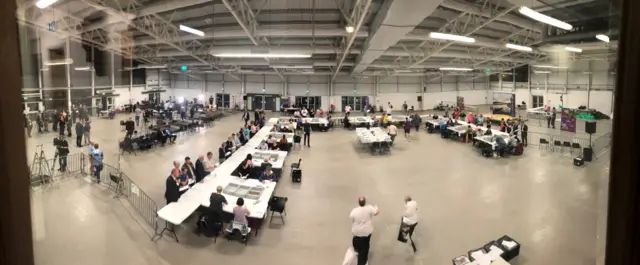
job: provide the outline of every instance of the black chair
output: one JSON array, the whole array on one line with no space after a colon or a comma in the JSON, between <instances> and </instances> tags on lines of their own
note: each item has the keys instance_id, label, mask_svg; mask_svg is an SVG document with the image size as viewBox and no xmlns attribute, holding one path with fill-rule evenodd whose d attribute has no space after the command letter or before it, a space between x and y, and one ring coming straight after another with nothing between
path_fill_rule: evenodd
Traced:
<instances>
[{"instance_id":1,"label":"black chair","mask_svg":"<svg viewBox=\"0 0 640 265\"><path fill-rule=\"evenodd\" d=\"M114 184L115 194L114 198L118 198L121 194L122 196L122 177L118 175L111 173L109 175L110 180L109 187L110 189L112 186L112 184Z\"/></svg>"},{"instance_id":2,"label":"black chair","mask_svg":"<svg viewBox=\"0 0 640 265\"><path fill-rule=\"evenodd\" d=\"M273 196L270 201L269 204L269 208L271 212L270 224L272 222L274 215L274 213L279 213L279 216L282 221L283 224L285 224L284 217L286 215L285 207L288 200L288 198L287 197L283 197Z\"/></svg>"},{"instance_id":3,"label":"black chair","mask_svg":"<svg viewBox=\"0 0 640 265\"><path fill-rule=\"evenodd\" d=\"M564 141L563 144L563 149L566 147L567 148L571 151L569 152L573 152L573 150L571 148L571 142L567 141Z\"/></svg>"},{"instance_id":4,"label":"black chair","mask_svg":"<svg viewBox=\"0 0 640 265\"><path fill-rule=\"evenodd\" d=\"M573 142L571 146L572 152L577 149L578 151L579 154L582 150L582 148L580 144L578 143Z\"/></svg>"},{"instance_id":5,"label":"black chair","mask_svg":"<svg viewBox=\"0 0 640 265\"><path fill-rule=\"evenodd\" d=\"M559 147L561 152L562 152L562 145L561 141L557 140L554 140L553 149L551 150L555 151L555 148L558 147Z\"/></svg>"},{"instance_id":6,"label":"black chair","mask_svg":"<svg viewBox=\"0 0 640 265\"><path fill-rule=\"evenodd\" d=\"M296 182L297 183L301 182L301 178L302 172L300 168L302 159L299 159L297 163L292 163L291 165L291 169L290 173L292 180L292 182Z\"/></svg>"},{"instance_id":7,"label":"black chair","mask_svg":"<svg viewBox=\"0 0 640 265\"><path fill-rule=\"evenodd\" d=\"M539 148L542 148L543 146L547 149L551 148L550 147L550 144L548 140L544 138L540 138L539 141Z\"/></svg>"}]
</instances>

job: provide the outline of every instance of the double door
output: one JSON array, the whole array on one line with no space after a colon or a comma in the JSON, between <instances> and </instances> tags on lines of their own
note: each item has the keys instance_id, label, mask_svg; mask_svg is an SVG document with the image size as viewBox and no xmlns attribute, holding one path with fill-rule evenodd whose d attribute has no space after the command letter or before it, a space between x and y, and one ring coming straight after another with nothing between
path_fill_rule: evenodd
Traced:
<instances>
[{"instance_id":1,"label":"double door","mask_svg":"<svg viewBox=\"0 0 640 265\"><path fill-rule=\"evenodd\" d=\"M263 110L276 111L276 96L270 95L254 95L252 96L251 97L251 105L253 110L261 109Z\"/></svg>"},{"instance_id":2,"label":"double door","mask_svg":"<svg viewBox=\"0 0 640 265\"><path fill-rule=\"evenodd\" d=\"M543 107L544 105L544 97L541 95L533 95L532 98L532 107L534 108Z\"/></svg>"}]
</instances>

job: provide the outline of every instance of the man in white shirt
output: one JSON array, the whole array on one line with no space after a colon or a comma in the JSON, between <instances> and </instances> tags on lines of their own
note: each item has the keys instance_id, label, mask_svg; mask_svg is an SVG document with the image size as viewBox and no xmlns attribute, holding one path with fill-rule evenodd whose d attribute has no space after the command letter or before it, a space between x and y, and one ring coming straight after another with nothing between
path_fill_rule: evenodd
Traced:
<instances>
[{"instance_id":1,"label":"man in white shirt","mask_svg":"<svg viewBox=\"0 0 640 265\"><path fill-rule=\"evenodd\" d=\"M350 113L351 109L351 108L348 104L345 108L345 113Z\"/></svg>"},{"instance_id":2,"label":"man in white shirt","mask_svg":"<svg viewBox=\"0 0 640 265\"><path fill-rule=\"evenodd\" d=\"M353 209L350 214L350 217L352 221L352 232L353 236L352 243L354 249L358 254L358 260L357 265L367 265L371 235L373 231L372 217L379 214L381 212L376 207L366 204L366 200L365 197L359 197L358 202L359 206Z\"/></svg>"},{"instance_id":3,"label":"man in white shirt","mask_svg":"<svg viewBox=\"0 0 640 265\"><path fill-rule=\"evenodd\" d=\"M387 115L391 116L392 115L393 107L389 101L388 104Z\"/></svg>"},{"instance_id":4,"label":"man in white shirt","mask_svg":"<svg viewBox=\"0 0 640 265\"><path fill-rule=\"evenodd\" d=\"M394 122L392 122L387 128L388 134L390 135L391 139L391 144L393 145L395 138L397 135L397 128Z\"/></svg>"},{"instance_id":5,"label":"man in white shirt","mask_svg":"<svg viewBox=\"0 0 640 265\"><path fill-rule=\"evenodd\" d=\"M412 235L414 230L418 223L418 217L417 213L418 211L417 202L413 201L411 195L405 195L405 208L402 220L403 223L409 226L408 236L411 241L411 245L415 253L417 251L416 247L412 239Z\"/></svg>"}]
</instances>

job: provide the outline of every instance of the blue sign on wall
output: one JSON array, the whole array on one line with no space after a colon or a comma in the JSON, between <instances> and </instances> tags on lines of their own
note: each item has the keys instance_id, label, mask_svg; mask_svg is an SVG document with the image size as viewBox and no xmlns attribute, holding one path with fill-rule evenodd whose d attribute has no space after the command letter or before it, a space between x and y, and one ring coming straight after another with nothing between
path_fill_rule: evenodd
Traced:
<instances>
[{"instance_id":1,"label":"blue sign on wall","mask_svg":"<svg viewBox=\"0 0 640 265\"><path fill-rule=\"evenodd\" d=\"M182 65L184 66L181 66L181 70L183 71L187 71L187 69L188 69L186 65Z\"/></svg>"},{"instance_id":2,"label":"blue sign on wall","mask_svg":"<svg viewBox=\"0 0 640 265\"><path fill-rule=\"evenodd\" d=\"M52 32L55 31L55 22L52 22L48 23L48 30Z\"/></svg>"}]
</instances>

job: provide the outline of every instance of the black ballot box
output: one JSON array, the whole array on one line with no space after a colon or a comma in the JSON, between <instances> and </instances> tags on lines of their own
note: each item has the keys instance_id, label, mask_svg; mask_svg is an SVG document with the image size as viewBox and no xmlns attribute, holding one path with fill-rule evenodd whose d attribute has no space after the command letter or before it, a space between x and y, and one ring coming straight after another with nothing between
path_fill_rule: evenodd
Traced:
<instances>
[{"instance_id":1,"label":"black ballot box","mask_svg":"<svg viewBox=\"0 0 640 265\"><path fill-rule=\"evenodd\" d=\"M510 237L506 235L496 240L497 245L505 251L502 256L505 260L506 261L508 262L519 255L521 245L517 241Z\"/></svg>"},{"instance_id":2,"label":"black ballot box","mask_svg":"<svg viewBox=\"0 0 640 265\"><path fill-rule=\"evenodd\" d=\"M577 157L573 159L573 162L574 166L580 167L584 165L584 160L582 158L578 157Z\"/></svg>"}]
</instances>

